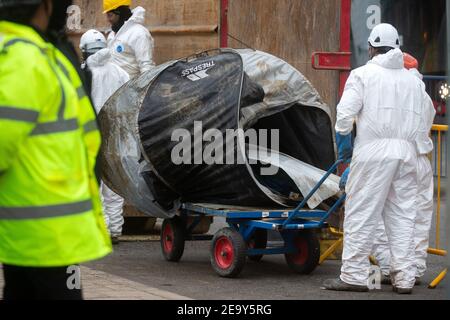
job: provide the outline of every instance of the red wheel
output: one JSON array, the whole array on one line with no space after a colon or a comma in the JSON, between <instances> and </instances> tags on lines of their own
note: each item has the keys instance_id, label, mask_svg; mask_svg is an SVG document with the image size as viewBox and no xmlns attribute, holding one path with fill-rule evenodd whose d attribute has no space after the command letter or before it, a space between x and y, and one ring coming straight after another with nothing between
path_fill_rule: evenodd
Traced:
<instances>
[{"instance_id":1,"label":"red wheel","mask_svg":"<svg viewBox=\"0 0 450 320\"><path fill-rule=\"evenodd\" d=\"M162 231L162 235L163 247L164 252L168 253L173 251L174 243L173 244L174 238L174 233L171 225L167 223Z\"/></svg>"},{"instance_id":2,"label":"red wheel","mask_svg":"<svg viewBox=\"0 0 450 320\"><path fill-rule=\"evenodd\" d=\"M213 269L222 277L234 278L240 273L245 265L247 246L240 233L230 228L224 228L217 232L213 239L210 252L210 259Z\"/></svg>"},{"instance_id":3,"label":"red wheel","mask_svg":"<svg viewBox=\"0 0 450 320\"><path fill-rule=\"evenodd\" d=\"M306 230L304 231L298 232L292 240L292 244L296 249L296 253L286 254L285 257L288 265L296 272L300 274L309 274L314 271L319 263L320 257L320 244L318 239L316 233L310 230Z\"/></svg>"},{"instance_id":4,"label":"red wheel","mask_svg":"<svg viewBox=\"0 0 450 320\"><path fill-rule=\"evenodd\" d=\"M222 269L226 269L230 268L233 262L234 256L234 250L233 245L230 239L226 237L222 237L218 239L215 247L215 251L214 256L216 260L217 265Z\"/></svg>"},{"instance_id":5,"label":"red wheel","mask_svg":"<svg viewBox=\"0 0 450 320\"><path fill-rule=\"evenodd\" d=\"M160 240L162 252L165 259L172 262L178 262L181 258L184 252L185 238L185 226L183 221L178 217L171 219L165 219L162 226Z\"/></svg>"},{"instance_id":6,"label":"red wheel","mask_svg":"<svg viewBox=\"0 0 450 320\"><path fill-rule=\"evenodd\" d=\"M309 251L307 240L301 237L297 237L294 241L294 246L297 248L298 252L292 256L292 261L297 265L304 265L308 259Z\"/></svg>"}]
</instances>

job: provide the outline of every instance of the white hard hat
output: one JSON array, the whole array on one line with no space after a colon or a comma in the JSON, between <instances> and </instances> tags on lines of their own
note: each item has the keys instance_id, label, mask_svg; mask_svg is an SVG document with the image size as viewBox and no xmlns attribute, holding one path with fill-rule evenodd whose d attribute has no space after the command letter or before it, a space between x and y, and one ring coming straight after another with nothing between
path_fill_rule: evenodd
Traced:
<instances>
[{"instance_id":1,"label":"white hard hat","mask_svg":"<svg viewBox=\"0 0 450 320\"><path fill-rule=\"evenodd\" d=\"M84 52L92 53L107 47L107 43L106 45L106 39L102 33L94 29L91 29L86 32L81 36L80 43L80 49L83 53Z\"/></svg>"},{"instance_id":2,"label":"white hard hat","mask_svg":"<svg viewBox=\"0 0 450 320\"><path fill-rule=\"evenodd\" d=\"M376 26L372 31L368 40L370 45L375 48L384 47L396 48L400 48L400 40L398 32L395 27L387 23L383 23Z\"/></svg>"}]
</instances>

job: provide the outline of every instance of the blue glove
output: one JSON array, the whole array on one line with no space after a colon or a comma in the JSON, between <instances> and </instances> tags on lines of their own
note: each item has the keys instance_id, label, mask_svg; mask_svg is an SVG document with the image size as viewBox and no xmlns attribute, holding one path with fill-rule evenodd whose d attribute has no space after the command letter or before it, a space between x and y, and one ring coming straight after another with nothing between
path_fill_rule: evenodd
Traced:
<instances>
[{"instance_id":1,"label":"blue glove","mask_svg":"<svg viewBox=\"0 0 450 320\"><path fill-rule=\"evenodd\" d=\"M342 135L338 133L336 133L336 140L338 151L338 160L343 160L343 161L348 163L351 159L353 154L353 148L352 133L351 133L347 135Z\"/></svg>"},{"instance_id":2,"label":"blue glove","mask_svg":"<svg viewBox=\"0 0 450 320\"><path fill-rule=\"evenodd\" d=\"M350 172L350 168L347 168L342 175L340 181L339 186L341 190L344 190L346 186L348 179L349 174Z\"/></svg>"}]
</instances>

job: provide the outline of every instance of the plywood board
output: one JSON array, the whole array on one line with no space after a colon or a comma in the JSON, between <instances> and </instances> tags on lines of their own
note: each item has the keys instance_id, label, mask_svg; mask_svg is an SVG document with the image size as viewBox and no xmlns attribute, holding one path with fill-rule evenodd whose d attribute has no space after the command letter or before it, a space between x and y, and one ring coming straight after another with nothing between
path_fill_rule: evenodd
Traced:
<instances>
[{"instance_id":1,"label":"plywood board","mask_svg":"<svg viewBox=\"0 0 450 320\"><path fill-rule=\"evenodd\" d=\"M311 56L314 51L339 51L339 22L340 0L229 0L229 34L242 42L229 38L229 47L243 47L247 46L271 53L285 60L301 71L313 84L327 103L334 109L336 102L338 87L338 71L315 71L311 65Z\"/></svg>"},{"instance_id":2,"label":"plywood board","mask_svg":"<svg viewBox=\"0 0 450 320\"><path fill-rule=\"evenodd\" d=\"M155 60L157 64L173 59L183 57L192 53L218 47L219 0L212 0L134 0L133 7L140 6L144 7L147 11L145 24L152 34L155 41ZM70 34L74 42L78 47L79 38L84 31L93 28L104 32L109 29L106 17L102 10L102 0L77 0L73 2L81 8L81 28Z\"/></svg>"}]
</instances>

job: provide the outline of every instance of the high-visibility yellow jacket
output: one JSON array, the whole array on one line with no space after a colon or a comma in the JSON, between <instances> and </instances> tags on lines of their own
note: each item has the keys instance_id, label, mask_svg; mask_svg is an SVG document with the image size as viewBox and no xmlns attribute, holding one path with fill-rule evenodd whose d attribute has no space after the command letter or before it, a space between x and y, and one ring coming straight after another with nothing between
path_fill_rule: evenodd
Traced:
<instances>
[{"instance_id":1,"label":"high-visibility yellow jacket","mask_svg":"<svg viewBox=\"0 0 450 320\"><path fill-rule=\"evenodd\" d=\"M86 95L76 70L62 53L30 27L0 20L0 262L11 265L34 267L58 267L81 263L102 257L111 252L111 244L102 214L98 185L93 171L101 140L95 119L95 114L89 99Z\"/></svg>"}]
</instances>

